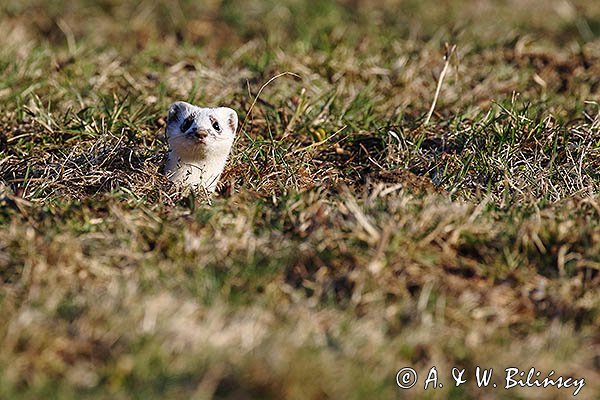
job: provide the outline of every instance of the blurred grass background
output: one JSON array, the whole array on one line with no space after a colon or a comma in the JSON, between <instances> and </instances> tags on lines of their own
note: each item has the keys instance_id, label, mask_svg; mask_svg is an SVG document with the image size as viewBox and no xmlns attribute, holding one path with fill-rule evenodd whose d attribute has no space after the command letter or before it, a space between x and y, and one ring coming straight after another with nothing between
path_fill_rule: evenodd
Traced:
<instances>
[{"instance_id":1,"label":"blurred grass background","mask_svg":"<svg viewBox=\"0 0 600 400\"><path fill-rule=\"evenodd\" d=\"M600 294L600 152L598 99L600 91L600 2L580 0L378 1L113 1L4 1L0 3L0 308L0 398L112 398L326 399L343 398L567 398L573 390L532 389L479 390L472 380L458 388L451 386L450 369L521 367L587 379L578 398L595 399L600 393ZM167 148L163 135L165 109L175 100L235 108L244 121L218 195L212 202L178 194L160 174ZM395 373L406 365L423 372L436 365L445 387L423 392L421 383L407 392L395 387ZM444 62L445 44L456 44L431 122L424 124ZM247 112L264 82L285 71L296 73L278 78L265 88L251 115Z\"/></svg>"}]
</instances>

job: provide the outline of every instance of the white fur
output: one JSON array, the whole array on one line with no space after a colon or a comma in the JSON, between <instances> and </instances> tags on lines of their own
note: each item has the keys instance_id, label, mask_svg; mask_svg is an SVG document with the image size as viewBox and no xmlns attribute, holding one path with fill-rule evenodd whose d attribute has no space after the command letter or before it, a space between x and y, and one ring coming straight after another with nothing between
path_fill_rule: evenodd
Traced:
<instances>
[{"instance_id":1,"label":"white fur","mask_svg":"<svg viewBox=\"0 0 600 400\"><path fill-rule=\"evenodd\" d=\"M202 108L183 102L176 102L170 106L167 122L166 133L170 148L165 173L170 180L180 186L190 186L195 189L203 188L210 193L214 192L231 150L237 128L238 118L235 111L227 107L211 108ZM203 137L199 138L194 135L195 131L201 132ZM215 121L219 124L220 132L213 127Z\"/></svg>"}]
</instances>

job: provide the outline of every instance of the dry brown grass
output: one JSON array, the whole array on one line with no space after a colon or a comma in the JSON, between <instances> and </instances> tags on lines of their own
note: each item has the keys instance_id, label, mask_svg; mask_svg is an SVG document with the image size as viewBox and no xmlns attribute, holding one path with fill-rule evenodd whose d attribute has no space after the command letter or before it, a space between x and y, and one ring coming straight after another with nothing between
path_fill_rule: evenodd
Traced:
<instances>
[{"instance_id":1,"label":"dry brown grass","mask_svg":"<svg viewBox=\"0 0 600 400\"><path fill-rule=\"evenodd\" d=\"M263 1L53 2L31 1L0 4L0 313L0 398L276 398L305 399L348 398L567 398L573 391L562 389L479 390L473 381L455 389L449 379L452 368L494 367L497 372L511 366L585 378L586 385L577 398L598 398L600 299L600 156L598 95L600 91L600 7L593 1L556 1L542 13L537 1L444 1L341 1L337 2ZM176 192L160 172L165 158L164 111L173 100L234 107L247 122L239 134L218 195L213 201ZM429 124L424 124L444 62L444 43L457 44ZM405 393L394 384L395 372L407 365L419 370L421 384ZM435 392L422 390L423 374L434 364L447 384ZM246 115L264 82L285 71L293 71L265 86L250 115Z\"/></svg>"}]
</instances>

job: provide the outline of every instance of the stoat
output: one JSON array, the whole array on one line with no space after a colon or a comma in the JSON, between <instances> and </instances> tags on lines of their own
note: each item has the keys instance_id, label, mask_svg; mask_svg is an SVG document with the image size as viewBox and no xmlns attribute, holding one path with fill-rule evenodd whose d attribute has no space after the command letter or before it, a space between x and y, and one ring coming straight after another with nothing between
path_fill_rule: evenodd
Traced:
<instances>
[{"instance_id":1,"label":"stoat","mask_svg":"<svg viewBox=\"0 0 600 400\"><path fill-rule=\"evenodd\" d=\"M170 106L167 117L166 134L169 145L169 152L165 173L170 180L180 186L190 186L198 191L203 189L210 193L214 192L231 150L237 129L238 119L236 112L228 107L210 108L203 108L184 102L175 102Z\"/></svg>"}]
</instances>

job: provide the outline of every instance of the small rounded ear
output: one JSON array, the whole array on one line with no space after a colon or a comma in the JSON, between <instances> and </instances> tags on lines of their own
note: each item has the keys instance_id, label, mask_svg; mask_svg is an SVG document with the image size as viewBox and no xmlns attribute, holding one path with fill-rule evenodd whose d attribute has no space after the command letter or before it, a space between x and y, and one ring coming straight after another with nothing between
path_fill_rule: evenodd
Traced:
<instances>
[{"instance_id":1,"label":"small rounded ear","mask_svg":"<svg viewBox=\"0 0 600 400\"><path fill-rule=\"evenodd\" d=\"M229 108L224 108L227 112L227 124L233 133L235 134L237 131L238 122L238 118L237 114L234 110Z\"/></svg>"},{"instance_id":2,"label":"small rounded ear","mask_svg":"<svg viewBox=\"0 0 600 400\"><path fill-rule=\"evenodd\" d=\"M182 118L185 110L191 106L190 104L180 101L173 103L170 107L167 116L167 123L170 123L174 121L180 121Z\"/></svg>"}]
</instances>

